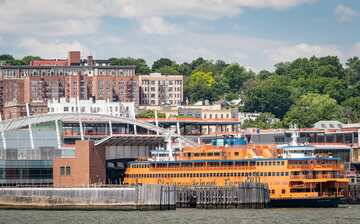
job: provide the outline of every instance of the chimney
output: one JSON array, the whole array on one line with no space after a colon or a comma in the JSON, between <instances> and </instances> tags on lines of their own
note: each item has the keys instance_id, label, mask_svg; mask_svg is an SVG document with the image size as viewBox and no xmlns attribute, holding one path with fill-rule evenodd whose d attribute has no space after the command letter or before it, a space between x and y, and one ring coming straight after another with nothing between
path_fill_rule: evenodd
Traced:
<instances>
[{"instance_id":1,"label":"chimney","mask_svg":"<svg viewBox=\"0 0 360 224\"><path fill-rule=\"evenodd\" d=\"M80 51L69 51L68 56L68 66L76 65L80 65Z\"/></svg>"},{"instance_id":2,"label":"chimney","mask_svg":"<svg viewBox=\"0 0 360 224\"><path fill-rule=\"evenodd\" d=\"M87 62L88 66L93 66L93 56L88 56L87 58Z\"/></svg>"}]
</instances>

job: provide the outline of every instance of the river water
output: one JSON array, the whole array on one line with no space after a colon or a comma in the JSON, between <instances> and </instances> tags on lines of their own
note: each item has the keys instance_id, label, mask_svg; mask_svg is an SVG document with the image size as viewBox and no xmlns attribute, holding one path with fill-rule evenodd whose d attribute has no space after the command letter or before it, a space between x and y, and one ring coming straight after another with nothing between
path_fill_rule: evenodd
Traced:
<instances>
[{"instance_id":1,"label":"river water","mask_svg":"<svg viewBox=\"0 0 360 224\"><path fill-rule=\"evenodd\" d=\"M337 223L341 224L350 223L360 223L360 205L347 205L340 208L315 208L310 209L306 208L286 209L218 209L207 210L197 209L178 209L175 211L145 211L147 212L131 211L127 212L123 211L64 211L20 210L0 210L0 223L9 223L13 224L20 223L32 223L36 224L47 223L57 223L61 224L80 223L92 224L93 223L109 223L114 224L119 223L132 224L149 223L154 224L181 223L198 224L202 223L211 224L219 224L223 223L230 224L242 223L257 224L269 223L274 224L296 224L315 223L328 224Z\"/></svg>"}]
</instances>

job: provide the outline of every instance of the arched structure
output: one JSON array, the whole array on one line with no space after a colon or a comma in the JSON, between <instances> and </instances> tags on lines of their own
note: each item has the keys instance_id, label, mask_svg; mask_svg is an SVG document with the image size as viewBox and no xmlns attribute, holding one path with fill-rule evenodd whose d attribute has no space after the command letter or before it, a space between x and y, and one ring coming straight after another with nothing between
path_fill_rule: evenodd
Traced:
<instances>
[{"instance_id":1,"label":"arched structure","mask_svg":"<svg viewBox=\"0 0 360 224\"><path fill-rule=\"evenodd\" d=\"M20 128L42 123L54 121L80 121L84 122L95 121L101 121L108 122L121 123L133 125L147 129L165 137L170 137L180 139L183 143L191 145L198 145L190 140L184 137L174 133L169 130L156 126L152 124L140 121L133 119L117 117L109 115L98 114L80 113L60 113L58 114L42 114L26 117L21 117L19 118L0 121L0 133L18 129Z\"/></svg>"}]
</instances>

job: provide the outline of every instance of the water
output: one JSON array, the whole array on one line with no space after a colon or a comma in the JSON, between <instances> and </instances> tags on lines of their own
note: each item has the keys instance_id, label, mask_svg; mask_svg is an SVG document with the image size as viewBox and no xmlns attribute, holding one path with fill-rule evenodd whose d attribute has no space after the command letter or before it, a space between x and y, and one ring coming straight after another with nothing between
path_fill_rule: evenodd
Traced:
<instances>
[{"instance_id":1,"label":"water","mask_svg":"<svg viewBox=\"0 0 360 224\"><path fill-rule=\"evenodd\" d=\"M146 212L132 211L127 212L123 211L52 211L30 210L0 210L0 223L9 223L13 224L20 223L32 223L36 224L45 223L58 224L83 223L110 223L114 224L121 223L131 224L133 223L137 224L144 223L159 224L176 223L181 224L185 223L198 224L202 223L211 224L222 224L220 223L233 224L243 223L256 224L270 223L273 224L296 224L315 223L328 224L337 223L341 224L352 223L360 223L360 205L351 205L340 208L327 208L309 209L305 208L289 209L240 209L218 210L180 209L173 211L148 211Z\"/></svg>"}]
</instances>

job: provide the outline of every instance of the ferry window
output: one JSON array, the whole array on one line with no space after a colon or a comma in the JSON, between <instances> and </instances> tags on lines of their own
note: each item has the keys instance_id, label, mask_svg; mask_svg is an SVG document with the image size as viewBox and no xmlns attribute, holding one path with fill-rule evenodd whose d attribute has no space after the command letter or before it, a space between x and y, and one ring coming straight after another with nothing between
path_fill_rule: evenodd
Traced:
<instances>
[{"instance_id":1,"label":"ferry window","mask_svg":"<svg viewBox=\"0 0 360 224\"><path fill-rule=\"evenodd\" d=\"M284 165L284 161L281 161L281 165Z\"/></svg>"},{"instance_id":2,"label":"ferry window","mask_svg":"<svg viewBox=\"0 0 360 224\"><path fill-rule=\"evenodd\" d=\"M276 176L276 172L272 172L272 176Z\"/></svg>"},{"instance_id":3,"label":"ferry window","mask_svg":"<svg viewBox=\"0 0 360 224\"><path fill-rule=\"evenodd\" d=\"M208 166L211 167L215 167L219 166L219 163L217 162L208 162Z\"/></svg>"},{"instance_id":4,"label":"ferry window","mask_svg":"<svg viewBox=\"0 0 360 224\"><path fill-rule=\"evenodd\" d=\"M285 176L289 176L289 173L287 172L285 172Z\"/></svg>"},{"instance_id":5,"label":"ferry window","mask_svg":"<svg viewBox=\"0 0 360 224\"><path fill-rule=\"evenodd\" d=\"M276 172L276 176L280 176L280 173L278 172Z\"/></svg>"},{"instance_id":6,"label":"ferry window","mask_svg":"<svg viewBox=\"0 0 360 224\"><path fill-rule=\"evenodd\" d=\"M277 165L279 166L280 165L280 161L277 161Z\"/></svg>"},{"instance_id":7,"label":"ferry window","mask_svg":"<svg viewBox=\"0 0 360 224\"><path fill-rule=\"evenodd\" d=\"M275 194L275 190L273 190L275 189L271 190L271 194Z\"/></svg>"},{"instance_id":8,"label":"ferry window","mask_svg":"<svg viewBox=\"0 0 360 224\"><path fill-rule=\"evenodd\" d=\"M214 152L214 156L220 156L220 152Z\"/></svg>"},{"instance_id":9,"label":"ferry window","mask_svg":"<svg viewBox=\"0 0 360 224\"><path fill-rule=\"evenodd\" d=\"M264 162L262 160L260 163L260 166L263 166L264 164Z\"/></svg>"},{"instance_id":10,"label":"ferry window","mask_svg":"<svg viewBox=\"0 0 360 224\"><path fill-rule=\"evenodd\" d=\"M286 190L284 189L282 189L282 194L285 194L286 192Z\"/></svg>"},{"instance_id":11,"label":"ferry window","mask_svg":"<svg viewBox=\"0 0 360 224\"><path fill-rule=\"evenodd\" d=\"M275 166L276 165L276 161L273 161L272 165Z\"/></svg>"},{"instance_id":12,"label":"ferry window","mask_svg":"<svg viewBox=\"0 0 360 224\"><path fill-rule=\"evenodd\" d=\"M194 153L195 158L196 157L199 157L201 155L198 153Z\"/></svg>"},{"instance_id":13,"label":"ferry window","mask_svg":"<svg viewBox=\"0 0 360 224\"><path fill-rule=\"evenodd\" d=\"M284 172L281 172L281 176L284 176Z\"/></svg>"},{"instance_id":14,"label":"ferry window","mask_svg":"<svg viewBox=\"0 0 360 224\"><path fill-rule=\"evenodd\" d=\"M260 164L260 162L256 162L256 165L259 166Z\"/></svg>"},{"instance_id":15,"label":"ferry window","mask_svg":"<svg viewBox=\"0 0 360 224\"><path fill-rule=\"evenodd\" d=\"M264 163L264 164L266 167L268 163L267 162L266 160Z\"/></svg>"},{"instance_id":16,"label":"ferry window","mask_svg":"<svg viewBox=\"0 0 360 224\"><path fill-rule=\"evenodd\" d=\"M271 174L273 173L269 172L268 171L268 176L273 176Z\"/></svg>"},{"instance_id":17,"label":"ferry window","mask_svg":"<svg viewBox=\"0 0 360 224\"><path fill-rule=\"evenodd\" d=\"M263 176L267 176L267 172L265 172L264 171Z\"/></svg>"},{"instance_id":18,"label":"ferry window","mask_svg":"<svg viewBox=\"0 0 360 224\"><path fill-rule=\"evenodd\" d=\"M199 155L203 156L206 156L206 153L202 153Z\"/></svg>"},{"instance_id":19,"label":"ferry window","mask_svg":"<svg viewBox=\"0 0 360 224\"><path fill-rule=\"evenodd\" d=\"M239 152L235 152L234 154L235 156L239 156Z\"/></svg>"},{"instance_id":20,"label":"ferry window","mask_svg":"<svg viewBox=\"0 0 360 224\"><path fill-rule=\"evenodd\" d=\"M207 153L207 156L211 156L210 157L214 155L213 153Z\"/></svg>"},{"instance_id":21,"label":"ferry window","mask_svg":"<svg viewBox=\"0 0 360 224\"><path fill-rule=\"evenodd\" d=\"M203 162L195 162L194 165L196 167L202 167L206 164Z\"/></svg>"}]
</instances>

